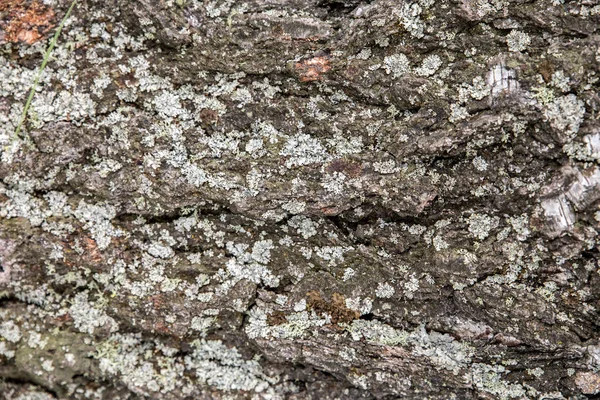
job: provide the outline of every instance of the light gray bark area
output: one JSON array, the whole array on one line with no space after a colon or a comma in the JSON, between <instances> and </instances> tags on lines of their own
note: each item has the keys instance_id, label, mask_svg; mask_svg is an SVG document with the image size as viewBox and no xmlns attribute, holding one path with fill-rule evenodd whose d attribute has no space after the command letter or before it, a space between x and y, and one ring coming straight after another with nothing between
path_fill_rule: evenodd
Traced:
<instances>
[{"instance_id":1,"label":"light gray bark area","mask_svg":"<svg viewBox=\"0 0 600 400\"><path fill-rule=\"evenodd\" d=\"M81 0L68 21L41 80L24 129L31 142L10 140L48 40L26 43L0 34L0 355L0 397L12 399L588 399L600 394L600 273L597 244L600 225L600 66L600 2L596 0L371 0L205 0ZM71 2L20 3L53 13L56 26ZM0 6L0 26L17 18L15 1Z\"/></svg>"}]
</instances>

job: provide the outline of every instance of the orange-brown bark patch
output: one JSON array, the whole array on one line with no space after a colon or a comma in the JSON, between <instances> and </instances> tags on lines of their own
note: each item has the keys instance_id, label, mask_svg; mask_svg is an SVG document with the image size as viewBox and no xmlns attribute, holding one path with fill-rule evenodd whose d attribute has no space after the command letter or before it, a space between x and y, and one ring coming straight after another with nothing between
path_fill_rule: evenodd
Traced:
<instances>
[{"instance_id":1,"label":"orange-brown bark patch","mask_svg":"<svg viewBox=\"0 0 600 400\"><path fill-rule=\"evenodd\" d=\"M352 310L346 307L344 296L338 293L333 293L330 303L324 299L323 299L320 293L316 291L311 291L307 293L307 305L309 309L314 311L319 315L326 313L330 315L333 324L344 323L348 323L360 317L359 311Z\"/></svg>"},{"instance_id":2,"label":"orange-brown bark patch","mask_svg":"<svg viewBox=\"0 0 600 400\"><path fill-rule=\"evenodd\" d=\"M19 42L32 44L43 39L54 26L55 13L51 8L44 5L40 2L36 0L28 2L21 0L0 0L0 43L5 42Z\"/></svg>"},{"instance_id":3,"label":"orange-brown bark patch","mask_svg":"<svg viewBox=\"0 0 600 400\"><path fill-rule=\"evenodd\" d=\"M312 58L306 59L295 63L295 69L299 76L301 82L308 82L317 80L321 79L323 74L331 70L331 66L330 64L329 57L325 56L317 56Z\"/></svg>"}]
</instances>

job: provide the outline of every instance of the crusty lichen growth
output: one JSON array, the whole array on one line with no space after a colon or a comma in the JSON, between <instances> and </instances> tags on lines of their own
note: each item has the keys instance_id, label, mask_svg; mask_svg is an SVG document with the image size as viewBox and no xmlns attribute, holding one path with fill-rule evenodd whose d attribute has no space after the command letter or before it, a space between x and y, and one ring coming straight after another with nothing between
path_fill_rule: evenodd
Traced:
<instances>
[{"instance_id":1,"label":"crusty lichen growth","mask_svg":"<svg viewBox=\"0 0 600 400\"><path fill-rule=\"evenodd\" d=\"M577 398L594 391L599 366L596 331L598 289L597 232L600 227L600 137L597 117L600 5L557 1L321 1L237 3L233 1L118 1L114 3L82 3L68 23L42 78L24 128L36 147L9 142L44 44L8 43L0 36L0 297L0 364L0 388L15 398L41 396L44 389L62 398L290 398ZM45 2L58 16L65 4Z\"/></svg>"}]
</instances>

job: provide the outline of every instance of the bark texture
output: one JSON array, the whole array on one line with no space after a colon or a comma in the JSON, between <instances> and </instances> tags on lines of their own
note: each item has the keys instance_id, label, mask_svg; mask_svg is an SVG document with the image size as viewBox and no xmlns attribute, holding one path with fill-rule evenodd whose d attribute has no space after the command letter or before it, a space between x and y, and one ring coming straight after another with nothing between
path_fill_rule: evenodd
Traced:
<instances>
[{"instance_id":1,"label":"bark texture","mask_svg":"<svg viewBox=\"0 0 600 400\"><path fill-rule=\"evenodd\" d=\"M600 224L600 2L596 0L247 0L81 0L67 22L38 88L23 131L29 139L10 140L48 40L71 1L1 0L0 13L0 397L10 399L588 399L600 394L600 272L597 247Z\"/></svg>"}]
</instances>

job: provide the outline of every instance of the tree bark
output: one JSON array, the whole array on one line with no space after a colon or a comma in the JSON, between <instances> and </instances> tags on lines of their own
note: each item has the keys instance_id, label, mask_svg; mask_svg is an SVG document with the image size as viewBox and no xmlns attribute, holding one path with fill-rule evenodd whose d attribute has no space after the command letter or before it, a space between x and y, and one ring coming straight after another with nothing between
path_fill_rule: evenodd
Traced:
<instances>
[{"instance_id":1,"label":"tree bark","mask_svg":"<svg viewBox=\"0 0 600 400\"><path fill-rule=\"evenodd\" d=\"M0 1L0 179L0 398L23 399L585 399L600 395L600 281L597 244L600 225L600 75L600 2L596 0L246 0L81 0L66 23L27 115L23 138L11 141L29 89L50 38L71 1Z\"/></svg>"}]
</instances>

